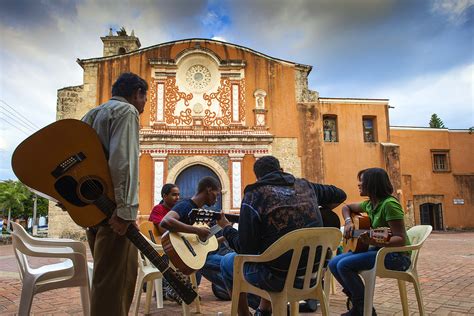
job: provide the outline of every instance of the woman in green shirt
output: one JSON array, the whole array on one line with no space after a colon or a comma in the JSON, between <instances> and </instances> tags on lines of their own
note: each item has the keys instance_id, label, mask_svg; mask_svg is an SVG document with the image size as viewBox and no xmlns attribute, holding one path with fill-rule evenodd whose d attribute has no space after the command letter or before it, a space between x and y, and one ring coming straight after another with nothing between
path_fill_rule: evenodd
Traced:
<instances>
[{"instance_id":1,"label":"woman in green shirt","mask_svg":"<svg viewBox=\"0 0 474 316\"><path fill-rule=\"evenodd\" d=\"M344 291L352 301L353 306L348 312L341 315L363 315L364 297L364 285L358 271L367 270L373 268L378 250L382 247L397 247L409 244L404 222L404 212L398 200L392 196L393 187L385 170L378 168L370 168L358 172L360 196L369 196L369 199L361 203L356 203L343 206L342 213L345 219L344 232L344 237L350 237L354 227L351 216L354 213L367 213L371 221L371 228L389 227L391 231L391 238L385 243L378 242L366 234L360 236L359 241L370 245L368 252L358 253L348 252L334 257L329 264L331 272L343 287ZM405 271L411 264L409 255L405 253L390 253L385 258L385 265L388 269L401 271ZM375 315L375 308L372 313Z\"/></svg>"}]
</instances>

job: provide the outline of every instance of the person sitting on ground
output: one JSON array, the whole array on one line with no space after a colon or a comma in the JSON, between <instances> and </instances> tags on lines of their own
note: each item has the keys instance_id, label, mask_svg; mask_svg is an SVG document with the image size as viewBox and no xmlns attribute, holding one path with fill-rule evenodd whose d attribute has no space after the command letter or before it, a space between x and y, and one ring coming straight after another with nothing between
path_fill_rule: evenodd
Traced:
<instances>
[{"instance_id":1,"label":"person sitting on ground","mask_svg":"<svg viewBox=\"0 0 474 316\"><path fill-rule=\"evenodd\" d=\"M290 232L301 228L316 227L323 227L323 222L319 209L319 205L331 209L337 206L347 198L344 191L334 186L311 183L305 179L299 179L281 169L278 159L272 156L263 156L254 163L254 172L258 181L246 187L241 205L238 231L231 224L223 215L217 222L224 229L222 233L236 253L226 254L221 263L221 268L228 292L232 292L234 260L236 254L260 254L281 237ZM268 263L247 263L244 267L244 274L250 283L267 291L276 292L282 291L291 259L291 254L288 253ZM262 299L254 315L271 315L271 304L268 300ZM238 311L239 315L250 315L248 307L247 294L240 294ZM304 275L306 267L301 266L298 270L298 276ZM302 280L297 278L296 286L303 286L297 282ZM315 264L319 263L319 258L315 258Z\"/></svg>"},{"instance_id":2,"label":"person sitting on ground","mask_svg":"<svg viewBox=\"0 0 474 316\"><path fill-rule=\"evenodd\" d=\"M345 219L344 230L344 237L349 238L354 228L351 215L366 212L370 218L371 228L389 227L391 231L391 237L387 242L379 243L365 233L359 237L359 241L370 245L368 252L358 253L348 252L334 257L329 263L330 270L339 283L343 286L344 292L352 302L352 309L341 315L348 316L362 316L364 307L364 285L359 273L359 271L372 269L375 263L377 252L383 247L395 247L409 245L410 241L407 235L404 222L404 212L398 200L392 196L393 187L385 170L378 168L368 168L358 173L360 195L369 197L367 201L342 206L342 214ZM409 253L402 253L389 253L385 258L385 266L392 270L405 271L410 266L411 262ZM376 315L374 308L372 315Z\"/></svg>"}]
</instances>

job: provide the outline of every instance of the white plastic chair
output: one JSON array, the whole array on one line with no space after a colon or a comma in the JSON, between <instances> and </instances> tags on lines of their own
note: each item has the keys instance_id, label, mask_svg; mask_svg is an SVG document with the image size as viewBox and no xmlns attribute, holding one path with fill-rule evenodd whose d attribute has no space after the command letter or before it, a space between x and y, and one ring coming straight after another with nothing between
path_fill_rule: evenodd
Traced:
<instances>
[{"instance_id":1,"label":"white plastic chair","mask_svg":"<svg viewBox=\"0 0 474 316\"><path fill-rule=\"evenodd\" d=\"M287 316L287 303L290 302L290 309L291 315L298 315L298 304L300 300L312 298L321 300L322 315L328 315L328 305L327 296L322 287L323 269L328 247L334 253L341 240L342 235L338 228L305 228L293 231L283 236L270 246L265 252L260 255L239 255L235 256L231 316L237 315L239 297L240 293L252 293L271 301L272 307L273 315L278 316ZM268 262L277 258L289 250L293 250L292 257L284 287L281 292L268 292L254 286L247 282L243 270L244 263L249 262ZM293 287L297 269L303 249L310 248L305 270L303 289ZM317 247L321 247L321 257L319 263L318 272L312 273ZM315 277L316 273L316 283L311 286L311 279Z\"/></svg>"},{"instance_id":2,"label":"white plastic chair","mask_svg":"<svg viewBox=\"0 0 474 316\"><path fill-rule=\"evenodd\" d=\"M140 304L141 296L143 290L143 286L146 282L146 288L145 313L147 315L150 311L150 307L152 295L154 290L156 289L157 308L163 308L162 273L144 256L142 257L141 253L138 253L139 270L136 284L137 286L135 293L135 315L138 315L138 312ZM161 245L154 244L150 241L144 236L147 241L159 252L163 252Z\"/></svg>"},{"instance_id":3,"label":"white plastic chair","mask_svg":"<svg viewBox=\"0 0 474 316\"><path fill-rule=\"evenodd\" d=\"M161 273L146 257L142 257L140 252L138 256L139 264L139 270L137 280L137 288L135 292L135 315L138 314L141 296L143 289L143 284L146 283L147 291L146 290L145 313L149 313L149 312L153 290L155 290L157 302L157 308L163 308L163 294L162 281L163 277ZM164 253L162 246L158 243L153 243L149 238L149 230L153 230L153 223L149 222L144 222L139 225L139 229L143 236L154 248L157 252ZM195 307L195 311L198 315L200 312L200 301L199 296L194 300ZM183 315L190 315L190 311L189 306L183 302L182 305ZM190 275L191 283L197 292L197 283L195 273Z\"/></svg>"},{"instance_id":4,"label":"white plastic chair","mask_svg":"<svg viewBox=\"0 0 474 316\"><path fill-rule=\"evenodd\" d=\"M34 295L46 291L54 289L79 286L80 288L81 298L84 315L90 315L90 288L88 276L85 245L82 242L70 240L33 238L24 230L22 226L16 223L12 223L13 227L12 240L15 255L17 259L20 275L22 282L22 287L19 311L19 316L29 315ZM32 268L29 263L27 256L35 257L54 258L61 258L66 260L57 263L44 265L38 268Z\"/></svg>"},{"instance_id":5,"label":"white plastic chair","mask_svg":"<svg viewBox=\"0 0 474 316\"><path fill-rule=\"evenodd\" d=\"M409 315L406 286L405 282L410 282L413 284L416 296L420 315L424 315L425 313L423 305L422 296L420 285L417 272L417 262L420 250L423 244L432 231L432 226L428 225L419 225L411 228L406 232L412 245L399 247L386 247L379 250L376 257L376 261L373 269L361 271L360 274L363 277L365 286L364 301L364 316L368 316L372 315L373 299L376 277L397 279L404 315ZM384 263L385 257L388 253L397 252L405 252L411 250L411 264L407 271L397 271L386 269Z\"/></svg>"}]
</instances>

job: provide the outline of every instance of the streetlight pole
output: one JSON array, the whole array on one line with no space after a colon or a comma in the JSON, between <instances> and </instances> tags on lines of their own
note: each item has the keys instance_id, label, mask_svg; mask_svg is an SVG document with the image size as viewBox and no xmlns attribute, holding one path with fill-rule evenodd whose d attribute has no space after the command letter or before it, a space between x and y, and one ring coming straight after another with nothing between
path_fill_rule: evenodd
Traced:
<instances>
[{"instance_id":1,"label":"streetlight pole","mask_svg":"<svg viewBox=\"0 0 474 316\"><path fill-rule=\"evenodd\" d=\"M33 211L32 228L32 235L35 236L37 235L37 219L36 221L37 213L37 196L38 195L34 194L33 199L34 204L33 205Z\"/></svg>"}]
</instances>

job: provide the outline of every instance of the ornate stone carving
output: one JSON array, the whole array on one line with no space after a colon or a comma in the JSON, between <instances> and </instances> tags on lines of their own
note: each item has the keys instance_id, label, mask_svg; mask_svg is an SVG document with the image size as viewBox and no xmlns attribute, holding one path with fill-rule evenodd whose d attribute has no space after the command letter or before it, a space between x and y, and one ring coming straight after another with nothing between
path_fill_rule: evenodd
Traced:
<instances>
[{"instance_id":1,"label":"ornate stone carving","mask_svg":"<svg viewBox=\"0 0 474 316\"><path fill-rule=\"evenodd\" d=\"M168 78L165 83L165 107L164 111L165 117L165 121L167 124L182 125L180 124L188 125L192 125L192 111L189 107L189 102L193 97L192 93L187 94L183 92L180 92L178 87L176 86L176 82L175 78ZM184 104L187 108L179 113L179 115L175 115L176 104L181 100L184 100Z\"/></svg>"},{"instance_id":2,"label":"ornate stone carving","mask_svg":"<svg viewBox=\"0 0 474 316\"><path fill-rule=\"evenodd\" d=\"M238 208L240 207L241 199L241 161L232 161L232 207L234 208Z\"/></svg>"},{"instance_id":3,"label":"ornate stone carving","mask_svg":"<svg viewBox=\"0 0 474 316\"><path fill-rule=\"evenodd\" d=\"M221 79L221 84L218 88L217 92L208 94L206 93L203 94L203 99L207 102L207 106L211 107L212 103L212 99L218 101L221 112L219 116L216 112L206 109L204 113L204 118L203 120L204 126L210 126L214 125L221 126L226 126L230 124L231 120L231 85L229 79Z\"/></svg>"},{"instance_id":4,"label":"ornate stone carving","mask_svg":"<svg viewBox=\"0 0 474 316\"><path fill-rule=\"evenodd\" d=\"M192 66L187 70L186 75L186 82L188 86L191 90L202 90L206 89L209 85L211 81L211 74L208 68L202 65L198 64Z\"/></svg>"},{"instance_id":5,"label":"ornate stone carving","mask_svg":"<svg viewBox=\"0 0 474 316\"><path fill-rule=\"evenodd\" d=\"M240 122L244 123L245 121L245 104L246 106L245 97L245 79L241 79L239 82L240 86L239 90L240 94L239 107L240 107L239 116Z\"/></svg>"}]
</instances>

